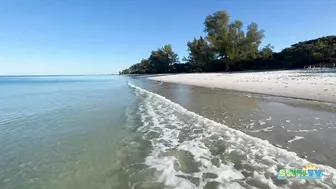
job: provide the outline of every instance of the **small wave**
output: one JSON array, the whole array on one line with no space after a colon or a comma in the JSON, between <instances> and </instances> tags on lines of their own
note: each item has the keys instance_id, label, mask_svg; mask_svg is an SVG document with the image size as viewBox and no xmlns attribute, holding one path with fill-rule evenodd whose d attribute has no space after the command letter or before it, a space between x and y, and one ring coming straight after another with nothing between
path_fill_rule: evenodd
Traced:
<instances>
[{"instance_id":1,"label":"small wave","mask_svg":"<svg viewBox=\"0 0 336 189\"><path fill-rule=\"evenodd\" d=\"M253 130L247 131L250 132L260 132L260 131L264 132L268 132L273 131L271 130L275 127L273 126L269 126L271 127L262 128L264 129Z\"/></svg>"},{"instance_id":2,"label":"small wave","mask_svg":"<svg viewBox=\"0 0 336 189\"><path fill-rule=\"evenodd\" d=\"M259 122L259 126L260 124L261 126L266 124L266 122L261 120L257 121Z\"/></svg>"},{"instance_id":3,"label":"small wave","mask_svg":"<svg viewBox=\"0 0 336 189\"><path fill-rule=\"evenodd\" d=\"M310 130L287 130L287 132L313 132L317 131L317 129L314 129Z\"/></svg>"},{"instance_id":4,"label":"small wave","mask_svg":"<svg viewBox=\"0 0 336 189\"><path fill-rule=\"evenodd\" d=\"M302 168L310 162L297 156L294 152L290 152L272 145L268 141L253 137L244 133L203 117L186 109L162 96L148 91L129 83L130 87L134 88L136 95L143 98L143 102L141 112L141 120L143 124L139 129L145 138L151 142L151 150L145 160L145 164L159 172L155 182L163 183L165 187L174 188L204 188L208 187L215 188L316 188L336 188L336 170L328 166L322 165L317 166L324 171L324 176L323 180L301 180L279 181L276 176L278 170L282 168Z\"/></svg>"},{"instance_id":5,"label":"small wave","mask_svg":"<svg viewBox=\"0 0 336 189\"><path fill-rule=\"evenodd\" d=\"M303 139L305 137L299 136L293 136L295 137L291 139L286 142L291 143L295 141Z\"/></svg>"}]
</instances>

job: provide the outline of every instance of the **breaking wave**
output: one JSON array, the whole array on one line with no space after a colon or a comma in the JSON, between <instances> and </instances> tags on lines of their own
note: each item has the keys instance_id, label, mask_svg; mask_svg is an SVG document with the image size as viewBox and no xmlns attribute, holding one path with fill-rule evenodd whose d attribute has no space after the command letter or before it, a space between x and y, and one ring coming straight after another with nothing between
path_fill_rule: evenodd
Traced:
<instances>
[{"instance_id":1,"label":"breaking wave","mask_svg":"<svg viewBox=\"0 0 336 189\"><path fill-rule=\"evenodd\" d=\"M133 189L138 184L147 182L156 183L156 185L147 185L147 188L180 188L184 189L199 188L225 188L229 189L242 188L269 188L273 189L284 188L296 188L300 189L313 188L336 188L336 170L328 166L322 165L318 165L319 169L324 170L324 176L322 180L277 180L277 171L283 168L302 168L310 162L299 157L294 153L274 146L267 141L250 136L244 133L198 115L169 100L164 97L128 83L128 85L134 89L135 95L142 99L139 105L137 114L139 115L142 125L137 128L136 132L141 134L142 138L150 143L150 149L146 155L144 164L152 170L155 170L154 178L150 178L149 181L142 180L137 183L132 185Z\"/></svg>"}]
</instances>

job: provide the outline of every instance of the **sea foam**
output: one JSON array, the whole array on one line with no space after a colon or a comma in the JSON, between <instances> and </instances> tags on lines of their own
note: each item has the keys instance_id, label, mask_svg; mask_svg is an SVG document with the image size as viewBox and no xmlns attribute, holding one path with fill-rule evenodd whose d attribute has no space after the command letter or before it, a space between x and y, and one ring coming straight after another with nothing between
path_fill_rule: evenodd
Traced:
<instances>
[{"instance_id":1,"label":"sea foam","mask_svg":"<svg viewBox=\"0 0 336 189\"><path fill-rule=\"evenodd\" d=\"M290 152L272 145L268 141L253 137L242 132L196 114L169 100L164 97L128 83L130 87L134 88L136 96L143 98L140 113L143 125L138 129L147 137L149 133L153 132L160 133L155 137L149 137L152 147L150 154L145 158L145 164L158 172L157 181L170 188L201 188L213 186L216 188L301 188L336 188L336 170L326 165L316 165L325 172L322 180L301 180L279 181L276 176L277 172L283 168L292 168L301 169L310 162L297 156L294 152Z\"/></svg>"}]
</instances>

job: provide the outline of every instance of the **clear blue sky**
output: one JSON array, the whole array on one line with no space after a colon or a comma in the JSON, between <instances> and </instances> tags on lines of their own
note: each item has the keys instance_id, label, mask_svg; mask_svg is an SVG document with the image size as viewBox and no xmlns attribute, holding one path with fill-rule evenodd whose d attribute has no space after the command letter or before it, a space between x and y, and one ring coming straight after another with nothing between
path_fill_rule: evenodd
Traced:
<instances>
[{"instance_id":1,"label":"clear blue sky","mask_svg":"<svg viewBox=\"0 0 336 189\"><path fill-rule=\"evenodd\" d=\"M263 44L271 43L277 52L299 41L311 39L327 35L336 35L336 0L1 0L0 5L0 75L17 74L80 74L115 73L137 62L142 58L147 58L152 50L167 44L171 44L176 52L182 57L187 55L186 42L203 34L203 21L206 16L218 10L226 10L230 15L232 19L241 19L245 25L253 21L257 22L260 28L266 31L266 36Z\"/></svg>"}]
</instances>

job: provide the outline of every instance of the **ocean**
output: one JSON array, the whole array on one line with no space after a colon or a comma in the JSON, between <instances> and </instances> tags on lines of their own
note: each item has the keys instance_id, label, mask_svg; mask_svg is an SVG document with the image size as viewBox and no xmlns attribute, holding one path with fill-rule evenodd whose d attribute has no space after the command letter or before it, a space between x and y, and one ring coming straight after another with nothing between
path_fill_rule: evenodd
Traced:
<instances>
[{"instance_id":1,"label":"ocean","mask_svg":"<svg viewBox=\"0 0 336 189\"><path fill-rule=\"evenodd\" d=\"M336 171L334 167L334 150L330 149L336 142L333 138L335 132L331 125L336 122L334 106L326 104L317 104L260 95L254 95L229 91L150 81L143 76L1 76L0 84L0 189L94 189L186 188L229 188L336 188ZM318 164L319 168L324 171L324 180L277 180L277 172L284 168L302 168L309 163L306 159ZM301 142L309 138L314 125L309 125L300 132L284 132L287 130L300 131L296 126L302 123L310 123L310 118L324 127L319 134L315 134L306 144ZM328 136L324 144L309 145L309 141ZM306 149L317 148L324 157L319 159ZM299 133L305 135L302 140L287 142ZM282 126L286 129L283 133L279 130ZM312 113L315 117L304 118ZM295 116L288 112L296 112Z\"/></svg>"}]
</instances>

